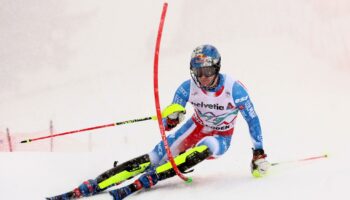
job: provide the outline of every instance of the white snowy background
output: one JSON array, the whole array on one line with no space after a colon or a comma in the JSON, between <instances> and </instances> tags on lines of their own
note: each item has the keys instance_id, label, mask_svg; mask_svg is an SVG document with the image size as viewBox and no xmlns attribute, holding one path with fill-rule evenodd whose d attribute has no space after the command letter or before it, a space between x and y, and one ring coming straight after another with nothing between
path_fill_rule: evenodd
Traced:
<instances>
[{"instance_id":1,"label":"white snowy background","mask_svg":"<svg viewBox=\"0 0 350 200\"><path fill-rule=\"evenodd\" d=\"M166 199L171 200L208 199L325 199L347 199L349 186L349 146L350 134L348 129L350 93L350 2L346 0L170 0L161 44L159 80L162 107L169 104L178 85L189 78L189 61L191 52L197 45L209 43L215 45L222 54L222 71L242 81L248 89L262 124L265 150L271 163L328 154L330 158L272 167L269 175L261 179L255 179L250 175L251 143L247 126L242 117L238 121L229 151L221 159L202 162L190 176L195 180L191 185L184 184L178 177L161 182L152 190L133 195L128 199ZM115 159L121 162L150 151L161 138L156 121L142 122L61 137L54 140L54 152L49 152L49 140L24 144L17 143L22 139L49 135L49 121L53 120L55 133L154 115L155 111L153 92L153 61L155 42L163 1L79 0L0 0L0 137L0 200L38 199L68 191L87 179L93 178L111 167ZM15 152L6 152L5 128L10 129L14 142L13 148ZM107 193L89 199L112 199ZM191 107L187 106L188 112L187 119L192 114Z\"/></svg>"}]
</instances>

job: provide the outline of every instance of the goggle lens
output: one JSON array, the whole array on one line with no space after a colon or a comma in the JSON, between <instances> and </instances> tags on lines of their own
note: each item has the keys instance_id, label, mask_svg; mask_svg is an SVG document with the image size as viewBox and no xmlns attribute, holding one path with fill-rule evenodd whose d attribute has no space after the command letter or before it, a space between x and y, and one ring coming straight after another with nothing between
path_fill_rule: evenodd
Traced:
<instances>
[{"instance_id":1,"label":"goggle lens","mask_svg":"<svg viewBox=\"0 0 350 200\"><path fill-rule=\"evenodd\" d=\"M216 74L216 70L217 71L215 67L202 67L200 68L192 69L193 72L196 77L200 77L204 76L206 77L210 77Z\"/></svg>"}]
</instances>

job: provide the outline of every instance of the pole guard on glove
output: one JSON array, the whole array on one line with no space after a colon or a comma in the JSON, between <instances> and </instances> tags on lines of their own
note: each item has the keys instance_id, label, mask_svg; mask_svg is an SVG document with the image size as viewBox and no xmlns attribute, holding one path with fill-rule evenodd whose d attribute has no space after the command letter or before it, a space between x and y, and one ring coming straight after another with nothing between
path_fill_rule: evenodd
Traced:
<instances>
[{"instance_id":1,"label":"pole guard on glove","mask_svg":"<svg viewBox=\"0 0 350 200\"><path fill-rule=\"evenodd\" d=\"M266 175L268 170L270 166L270 163L265 159L267 156L264 151L263 149L252 149L253 151L253 156L251 164L251 172L253 176L257 178Z\"/></svg>"},{"instance_id":2,"label":"pole guard on glove","mask_svg":"<svg viewBox=\"0 0 350 200\"><path fill-rule=\"evenodd\" d=\"M165 118L165 128L167 132L175 127L184 120L184 115L186 114L186 110L182 105L178 104L171 104L162 111L162 117Z\"/></svg>"}]
</instances>

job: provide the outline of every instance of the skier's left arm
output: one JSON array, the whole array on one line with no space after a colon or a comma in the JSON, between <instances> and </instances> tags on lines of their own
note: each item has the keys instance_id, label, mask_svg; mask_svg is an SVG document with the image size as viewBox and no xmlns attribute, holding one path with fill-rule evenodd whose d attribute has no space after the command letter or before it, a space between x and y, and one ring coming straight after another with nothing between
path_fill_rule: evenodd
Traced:
<instances>
[{"instance_id":1,"label":"skier's left arm","mask_svg":"<svg viewBox=\"0 0 350 200\"><path fill-rule=\"evenodd\" d=\"M251 164L251 171L254 177L259 177L265 174L270 166L269 162L265 159L267 156L264 151L263 146L263 141L261 128L259 118L255 111L253 104L249 96L245 87L238 81L234 83L232 94L236 106L240 111L242 115L247 122L249 127L250 136L251 136L254 148L253 149L253 156Z\"/></svg>"},{"instance_id":2,"label":"skier's left arm","mask_svg":"<svg viewBox=\"0 0 350 200\"><path fill-rule=\"evenodd\" d=\"M240 111L242 115L246 121L249 127L249 130L251 138L253 143L254 149L263 149L263 141L261 128L259 118L255 111L253 104L249 96L245 87L238 81L236 81L233 86L232 95L233 93L233 99L236 106Z\"/></svg>"}]
</instances>

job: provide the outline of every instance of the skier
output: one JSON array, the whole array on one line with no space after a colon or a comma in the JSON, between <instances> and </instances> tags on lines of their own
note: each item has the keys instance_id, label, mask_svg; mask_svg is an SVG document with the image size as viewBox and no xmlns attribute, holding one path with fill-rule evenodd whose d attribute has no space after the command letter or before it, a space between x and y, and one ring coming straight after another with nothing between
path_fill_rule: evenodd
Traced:
<instances>
[{"instance_id":1,"label":"skier","mask_svg":"<svg viewBox=\"0 0 350 200\"><path fill-rule=\"evenodd\" d=\"M185 107L187 102L191 103L195 112L191 118L174 133L167 136L168 142L176 164L181 172L185 173L196 164L206 159L214 159L219 157L225 153L229 148L237 117L239 110L247 122L253 145L253 155L251 163L251 171L254 177L259 177L265 175L270 165L266 159L266 155L263 148L262 134L259 120L245 87L238 81L225 74L219 73L221 65L221 56L215 47L211 45L202 45L194 49L191 56L190 67L191 79L182 83L175 93L172 104L163 111L163 121L166 131L170 131L183 121L186 112ZM153 186L159 181L174 176L175 172L167 159L166 151L162 140L151 152L123 163L119 165L115 163L113 168L103 173L95 179L86 181L77 188L70 192L54 197L47 199L73 199L93 195L140 174L139 178L129 185L109 192L115 200L120 200L133 193L143 188L149 188Z\"/></svg>"}]
</instances>

